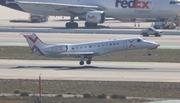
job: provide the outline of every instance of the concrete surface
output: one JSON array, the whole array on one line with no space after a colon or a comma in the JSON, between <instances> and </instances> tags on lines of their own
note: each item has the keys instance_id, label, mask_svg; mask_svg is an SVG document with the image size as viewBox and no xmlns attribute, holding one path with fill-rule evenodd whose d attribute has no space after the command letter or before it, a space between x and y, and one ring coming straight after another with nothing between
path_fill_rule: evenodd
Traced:
<instances>
[{"instance_id":1,"label":"concrete surface","mask_svg":"<svg viewBox=\"0 0 180 103\"><path fill-rule=\"evenodd\" d=\"M42 60L0 60L0 77L3 79L37 79L37 78L41 72L42 76L43 79L54 80L85 80L116 81L138 81L159 82L180 82L180 68L179 70L180 64L178 63L163 63L141 62L106 62L92 61L92 65L79 66L79 61L64 61Z\"/></svg>"}]
</instances>

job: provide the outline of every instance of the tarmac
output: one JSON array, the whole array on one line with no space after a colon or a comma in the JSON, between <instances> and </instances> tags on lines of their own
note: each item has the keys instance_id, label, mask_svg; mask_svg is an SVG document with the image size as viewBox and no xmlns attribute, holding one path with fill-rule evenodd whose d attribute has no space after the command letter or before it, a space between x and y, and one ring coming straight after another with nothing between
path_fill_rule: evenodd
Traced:
<instances>
[{"instance_id":1,"label":"tarmac","mask_svg":"<svg viewBox=\"0 0 180 103\"><path fill-rule=\"evenodd\" d=\"M157 63L145 62L147 63L141 62L109 62L93 61L92 65L79 66L78 61L55 61L37 60L33 61L29 60L6 60L2 59L0 62L0 75L1 79L37 79L40 73L42 74L42 78L52 80L84 80L107 81L134 81L157 82L180 82L180 74L179 76L180 68L179 70L180 64L178 63ZM60 29L65 30L65 23L69 21L69 17L50 17L48 22L40 23L28 23L29 18L29 14L27 13L17 11L0 6L0 30L7 29L12 29L10 30L17 29L51 29L55 30ZM69 43L86 42L99 40L121 38L125 38L137 36L141 36L138 34L133 35L129 34L124 35L120 32L119 35L113 34L108 33L108 34L103 33L95 34L89 34L83 33L79 34L69 33L63 34L65 33L39 33L37 34L44 42L51 43ZM99 25L98 29L102 31L104 30L111 29L117 30L118 29L127 29L132 30L130 29L140 30L149 27L153 24L151 22L147 23L136 23L132 22L130 23L120 22L117 20L112 19L108 19L105 23ZM16 35L20 33L15 33L11 32L0 32L0 42L1 46L27 46L25 39L22 37ZM166 35L158 38L152 36L144 38L158 43L161 44L160 48L180 49L180 37L178 36ZM81 30L85 29L84 26L84 21L81 21L76 18L75 19L79 24L79 28L76 30ZM150 102L153 103L180 103L178 100L170 100L166 101L156 102ZM173 30L165 30L166 32L170 32L174 33L175 32L179 33L179 28ZM15 20L17 22L11 22Z\"/></svg>"},{"instance_id":2,"label":"tarmac","mask_svg":"<svg viewBox=\"0 0 180 103\"><path fill-rule=\"evenodd\" d=\"M83 80L104 81L136 81L157 82L180 82L180 74L179 76L180 68L179 70L180 64L178 63L164 63L142 62L109 62L93 61L92 65L88 65L80 66L78 61L65 61L43 60L0 60L0 75L1 79L37 79L39 75L40 74L41 74L43 79L52 80Z\"/></svg>"}]
</instances>

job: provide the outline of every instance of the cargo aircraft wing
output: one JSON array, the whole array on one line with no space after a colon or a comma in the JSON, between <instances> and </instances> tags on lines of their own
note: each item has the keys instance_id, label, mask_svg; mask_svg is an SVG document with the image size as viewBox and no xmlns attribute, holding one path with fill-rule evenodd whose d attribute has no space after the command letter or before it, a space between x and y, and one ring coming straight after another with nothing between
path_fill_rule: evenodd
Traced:
<instances>
[{"instance_id":1,"label":"cargo aircraft wing","mask_svg":"<svg viewBox=\"0 0 180 103\"><path fill-rule=\"evenodd\" d=\"M79 14L85 13L89 11L97 10L98 11L102 11L106 9L104 7L89 5L81 5L65 4L57 3L41 2L37 2L21 1L17 1L16 3L18 4L29 5L41 8L44 8L57 10L59 11L65 9L72 13Z\"/></svg>"}]
</instances>

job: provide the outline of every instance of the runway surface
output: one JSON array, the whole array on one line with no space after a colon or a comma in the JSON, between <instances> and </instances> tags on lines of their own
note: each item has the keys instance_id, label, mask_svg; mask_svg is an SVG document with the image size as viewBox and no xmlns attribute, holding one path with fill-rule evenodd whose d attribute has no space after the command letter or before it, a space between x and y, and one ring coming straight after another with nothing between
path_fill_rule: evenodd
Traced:
<instances>
[{"instance_id":1,"label":"runway surface","mask_svg":"<svg viewBox=\"0 0 180 103\"><path fill-rule=\"evenodd\" d=\"M155 63L133 62L102 62L94 61L93 60L92 65L79 66L78 61L55 61L33 60L35 61L27 60L0 60L0 75L1 79L38 79L38 77L41 73L43 79L56 80L87 80L118 81L147 81L152 82L150 81L157 82L180 82L180 68L179 70L180 64L178 63Z\"/></svg>"},{"instance_id":2,"label":"runway surface","mask_svg":"<svg viewBox=\"0 0 180 103\"><path fill-rule=\"evenodd\" d=\"M67 34L57 33L36 33L43 42L48 43L74 43L85 42L98 41L112 39L130 38L131 37L141 37L143 36L137 35L126 35L108 34L71 34L65 33ZM180 49L180 36L168 36L156 37L152 36L150 37L142 37L145 38L147 40L153 41L159 43L161 46L158 48L173 49ZM28 46L28 45L24 37L22 36L18 36L19 33L5 33L1 32L0 35L0 46Z\"/></svg>"}]
</instances>

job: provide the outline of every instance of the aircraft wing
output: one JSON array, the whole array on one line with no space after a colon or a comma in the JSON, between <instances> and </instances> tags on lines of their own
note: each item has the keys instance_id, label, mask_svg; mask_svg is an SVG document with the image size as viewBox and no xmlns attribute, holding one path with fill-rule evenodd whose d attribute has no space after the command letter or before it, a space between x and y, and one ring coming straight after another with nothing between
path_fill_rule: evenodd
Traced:
<instances>
[{"instance_id":1,"label":"aircraft wing","mask_svg":"<svg viewBox=\"0 0 180 103\"><path fill-rule=\"evenodd\" d=\"M86 5L80 5L66 4L56 3L42 2L34 2L22 1L18 1L15 3L20 4L27 5L36 6L44 8L52 9L60 11L60 10L65 9L73 13L84 13L91 10L99 10L99 11L101 10L102 11L106 9L103 7L98 6Z\"/></svg>"},{"instance_id":2,"label":"aircraft wing","mask_svg":"<svg viewBox=\"0 0 180 103\"><path fill-rule=\"evenodd\" d=\"M66 52L61 54L75 55L93 55L98 53L90 52Z\"/></svg>"},{"instance_id":3,"label":"aircraft wing","mask_svg":"<svg viewBox=\"0 0 180 103\"><path fill-rule=\"evenodd\" d=\"M73 55L79 57L79 56L84 55L86 57L90 57L99 55L99 53L97 52L65 52L60 54Z\"/></svg>"}]
</instances>

